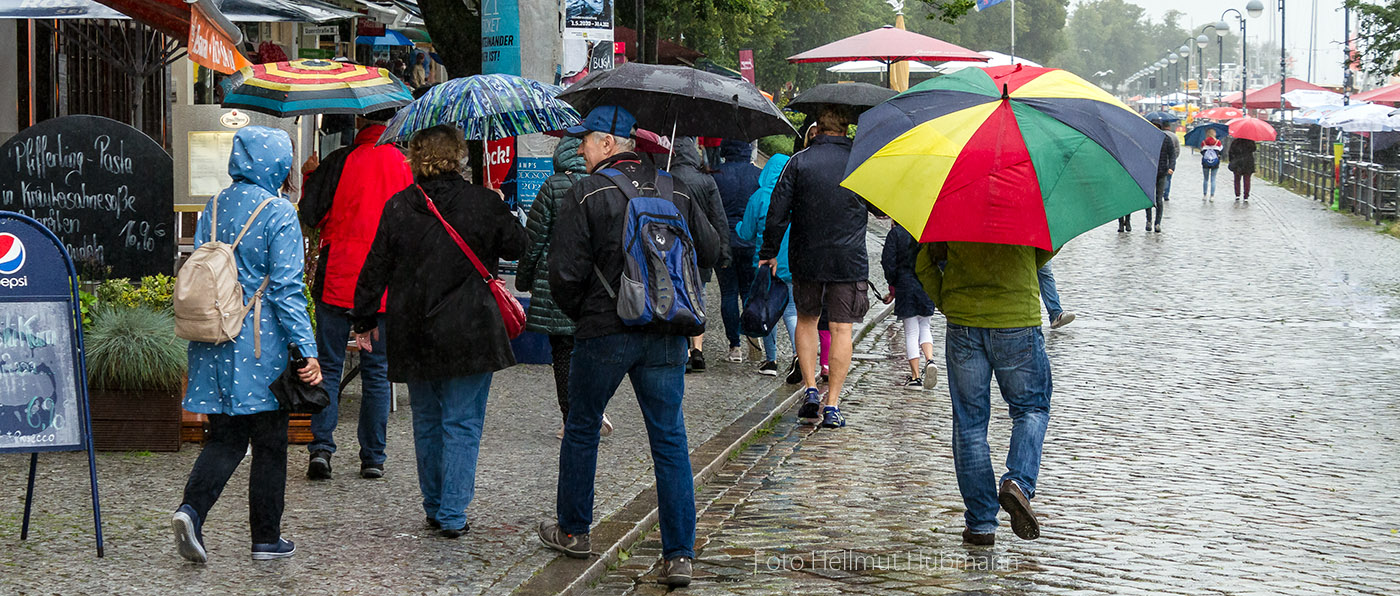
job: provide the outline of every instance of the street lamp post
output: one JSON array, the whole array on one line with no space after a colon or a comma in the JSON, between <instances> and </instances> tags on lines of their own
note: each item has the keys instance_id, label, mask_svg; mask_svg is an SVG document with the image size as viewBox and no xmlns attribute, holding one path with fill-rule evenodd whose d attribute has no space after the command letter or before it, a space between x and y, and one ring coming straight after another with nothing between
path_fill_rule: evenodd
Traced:
<instances>
[{"instance_id":1,"label":"street lamp post","mask_svg":"<svg viewBox=\"0 0 1400 596\"><path fill-rule=\"evenodd\" d=\"M1173 52L1168 54L1167 60L1169 61L1173 75L1172 93L1176 94L1179 84L1179 68L1178 66L1179 58L1177 54Z\"/></svg>"},{"instance_id":2,"label":"street lamp post","mask_svg":"<svg viewBox=\"0 0 1400 596\"><path fill-rule=\"evenodd\" d=\"M1202 100L1205 99L1205 81L1203 52L1209 41L1206 32L1214 28L1214 24L1209 24L1201 28L1200 33L1195 39L1195 43L1197 47L1198 83L1199 81L1198 89ZM1200 102L1204 105L1204 101Z\"/></svg>"},{"instance_id":3,"label":"street lamp post","mask_svg":"<svg viewBox=\"0 0 1400 596\"><path fill-rule=\"evenodd\" d=\"M1240 28L1242 40L1241 59L1241 97L1242 109L1247 115L1247 93L1248 89L1247 66L1247 22L1244 15L1236 9L1231 8L1224 11L1216 25L1217 36L1223 39L1229 28L1228 23L1224 20L1226 15L1232 13L1237 18ZM1262 14L1264 8L1261 0L1250 0L1245 7L1250 18L1256 18Z\"/></svg>"},{"instance_id":4,"label":"street lamp post","mask_svg":"<svg viewBox=\"0 0 1400 596\"><path fill-rule=\"evenodd\" d=\"M1280 29L1280 93L1278 122L1282 128L1286 103L1282 95L1286 92L1286 46L1285 37L1286 33L1285 18L1285 0L1278 0L1279 21ZM1278 156L1276 175L1278 183L1283 181L1283 147L1276 147Z\"/></svg>"}]
</instances>

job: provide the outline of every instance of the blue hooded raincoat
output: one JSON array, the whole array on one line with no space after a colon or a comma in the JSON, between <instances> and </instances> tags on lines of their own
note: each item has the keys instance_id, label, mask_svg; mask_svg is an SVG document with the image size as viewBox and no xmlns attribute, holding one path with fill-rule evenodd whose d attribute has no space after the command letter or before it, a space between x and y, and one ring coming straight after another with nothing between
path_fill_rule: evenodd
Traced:
<instances>
[{"instance_id":1,"label":"blue hooded raincoat","mask_svg":"<svg viewBox=\"0 0 1400 596\"><path fill-rule=\"evenodd\" d=\"M222 344L191 342L188 349L189 382L183 408L191 412L209 414L244 415L276 410L279 406L268 387L288 365L288 343L295 343L307 358L318 356L303 290L304 244L294 205L279 197L261 211L234 252L245 299L250 301L265 277L270 277L261 308L261 358L255 358L254 309L249 310L238 338ZM250 125L236 133L228 167L233 184L219 193L217 240L231 244L258 205L270 197L275 197L292 168L293 154L290 137L282 130ZM200 217L194 239L196 248L210 239L209 223L212 199Z\"/></svg>"},{"instance_id":2,"label":"blue hooded raincoat","mask_svg":"<svg viewBox=\"0 0 1400 596\"><path fill-rule=\"evenodd\" d=\"M759 187L750 198L743 216L736 228L737 235L744 240L750 242L755 246L761 246L772 193L790 157L782 154L776 154L771 157L762 170L759 179ZM788 264L788 250L790 231L790 226L783 239L778 253L775 258L777 262L777 276L790 285L792 280ZM759 259L756 251L753 262L756 268Z\"/></svg>"}]
</instances>

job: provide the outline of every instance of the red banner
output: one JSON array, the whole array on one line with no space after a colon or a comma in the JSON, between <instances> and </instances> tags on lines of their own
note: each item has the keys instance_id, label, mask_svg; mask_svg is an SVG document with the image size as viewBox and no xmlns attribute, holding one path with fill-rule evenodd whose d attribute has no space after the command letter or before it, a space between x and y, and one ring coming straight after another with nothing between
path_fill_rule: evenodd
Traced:
<instances>
[{"instance_id":1,"label":"red banner","mask_svg":"<svg viewBox=\"0 0 1400 596\"><path fill-rule=\"evenodd\" d=\"M486 157L488 165L487 171L488 177L487 186L493 188L499 188L508 175L515 156L515 137L488 141L486 145L487 153Z\"/></svg>"},{"instance_id":2,"label":"red banner","mask_svg":"<svg viewBox=\"0 0 1400 596\"><path fill-rule=\"evenodd\" d=\"M743 78L752 84L756 84L753 51L751 50L739 50L739 61L740 71Z\"/></svg>"}]
</instances>

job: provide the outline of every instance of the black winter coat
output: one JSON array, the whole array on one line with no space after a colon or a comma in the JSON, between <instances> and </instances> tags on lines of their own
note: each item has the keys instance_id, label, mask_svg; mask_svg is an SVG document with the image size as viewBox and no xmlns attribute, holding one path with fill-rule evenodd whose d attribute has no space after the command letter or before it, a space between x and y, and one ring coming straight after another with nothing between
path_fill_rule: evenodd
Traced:
<instances>
[{"instance_id":1,"label":"black winter coat","mask_svg":"<svg viewBox=\"0 0 1400 596\"><path fill-rule=\"evenodd\" d=\"M575 324L555 303L549 283L548 257L558 214L570 188L587 175L586 161L576 152L581 143L579 138L565 137L557 144L553 159L555 173L546 179L530 208L526 226L531 244L525 256L519 260L515 289L531 293L525 330L550 335L574 335Z\"/></svg>"},{"instance_id":2,"label":"black winter coat","mask_svg":"<svg viewBox=\"0 0 1400 596\"><path fill-rule=\"evenodd\" d=\"M1251 174L1255 172L1255 158L1256 142L1246 139L1233 139L1228 150L1229 163L1228 170L1244 174Z\"/></svg>"},{"instance_id":3,"label":"black winter coat","mask_svg":"<svg viewBox=\"0 0 1400 596\"><path fill-rule=\"evenodd\" d=\"M794 155L787 163L772 193L759 259L770 259L776 256L790 224L789 265L794 280L826 282L844 282L865 281L868 275L866 236L868 213L881 213L850 190L840 186L853 141L843 136L818 135L810 146Z\"/></svg>"},{"instance_id":4,"label":"black winter coat","mask_svg":"<svg viewBox=\"0 0 1400 596\"><path fill-rule=\"evenodd\" d=\"M497 371L516 364L495 299L474 266L427 207L426 201L415 185L395 195L387 202L371 249L357 283L352 319L356 333L375 328L380 300L387 288L386 348L389 380L396 382L436 380ZM416 179L448 221L493 276L500 259L513 260L524 254L528 241L524 228L496 193L463 180L457 172Z\"/></svg>"},{"instance_id":5,"label":"black winter coat","mask_svg":"<svg viewBox=\"0 0 1400 596\"><path fill-rule=\"evenodd\" d=\"M616 299L610 296L603 283L616 292L626 260L622 244L628 199L608 177L595 173L573 185L556 218L554 237L549 256L550 284L556 304L577 324L576 338L584 339L625 332L641 332L693 336L698 331L663 323L635 326L625 325L617 315ZM672 198L682 216L686 219L696 248L698 267L714 267L719 258L722 242L685 186L677 180ZM615 168L645 189L655 190L656 170L642 164L635 153L621 153L596 165L594 172L610 167ZM600 279L594 267L601 271L605 279Z\"/></svg>"},{"instance_id":6,"label":"black winter coat","mask_svg":"<svg viewBox=\"0 0 1400 596\"><path fill-rule=\"evenodd\" d=\"M910 233L896 223L887 235L883 249L881 263L886 280L893 289L895 299L893 312L896 318L902 319L919 316L933 316L935 305L924 289L916 274L915 264L920 245Z\"/></svg>"},{"instance_id":7,"label":"black winter coat","mask_svg":"<svg viewBox=\"0 0 1400 596\"><path fill-rule=\"evenodd\" d=\"M1180 147L1178 138L1174 132L1163 131L1164 136L1162 142L1159 158L1157 177L1167 176L1169 170L1174 170L1180 151Z\"/></svg>"},{"instance_id":8,"label":"black winter coat","mask_svg":"<svg viewBox=\"0 0 1400 596\"><path fill-rule=\"evenodd\" d=\"M671 166L668 171L679 181L683 182L688 193L699 206L704 217L717 232L721 232L722 247L718 261L712 266L701 266L702 279L707 283L711 280L711 269L727 267L731 259L728 234L723 231L728 225L724 207L716 182L710 174L701 170L702 160L695 137L678 137L675 143Z\"/></svg>"}]
</instances>

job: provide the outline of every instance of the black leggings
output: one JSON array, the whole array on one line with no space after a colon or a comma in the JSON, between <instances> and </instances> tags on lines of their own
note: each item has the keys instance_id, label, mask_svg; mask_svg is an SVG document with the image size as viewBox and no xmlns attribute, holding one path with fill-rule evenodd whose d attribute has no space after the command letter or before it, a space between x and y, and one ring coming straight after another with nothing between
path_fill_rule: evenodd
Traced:
<instances>
[{"instance_id":1,"label":"black leggings","mask_svg":"<svg viewBox=\"0 0 1400 596\"><path fill-rule=\"evenodd\" d=\"M575 341L573 335L549 335L552 357L552 364L554 375L558 402L563 419L567 422L569 407L568 392L569 374L573 349Z\"/></svg>"},{"instance_id":2,"label":"black leggings","mask_svg":"<svg viewBox=\"0 0 1400 596\"><path fill-rule=\"evenodd\" d=\"M280 538L280 523L284 509L286 478L288 413L279 410L248 415L233 416L217 414L208 415L210 434L190 474L184 493L184 502L195 510L202 523L244 457L251 441L252 461L249 480L249 522L253 544L277 543Z\"/></svg>"}]
</instances>

